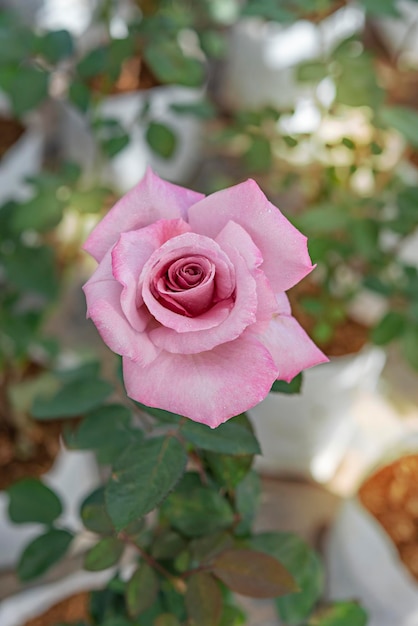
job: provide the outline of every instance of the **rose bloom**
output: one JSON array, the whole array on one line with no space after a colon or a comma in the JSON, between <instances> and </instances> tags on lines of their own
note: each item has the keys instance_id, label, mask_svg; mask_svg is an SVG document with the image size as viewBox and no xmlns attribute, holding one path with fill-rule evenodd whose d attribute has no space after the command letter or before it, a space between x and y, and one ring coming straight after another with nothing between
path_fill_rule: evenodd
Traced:
<instances>
[{"instance_id":1,"label":"rose bloom","mask_svg":"<svg viewBox=\"0 0 418 626\"><path fill-rule=\"evenodd\" d=\"M207 196L164 181L148 169L143 179L117 203L94 229L84 247L100 264L84 288L88 309L87 316L92 319L104 341L112 350L123 357L123 376L128 396L144 404L177 413L213 427L254 406L265 398L276 378L289 381L302 370L327 360L293 317L285 291L297 283L313 269L307 249L307 240L268 200L254 181L250 180Z\"/></svg>"}]
</instances>

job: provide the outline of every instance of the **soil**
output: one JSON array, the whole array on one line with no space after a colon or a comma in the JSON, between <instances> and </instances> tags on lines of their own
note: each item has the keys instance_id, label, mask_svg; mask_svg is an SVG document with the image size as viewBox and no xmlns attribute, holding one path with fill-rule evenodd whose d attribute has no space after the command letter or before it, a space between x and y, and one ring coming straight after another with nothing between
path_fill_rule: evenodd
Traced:
<instances>
[{"instance_id":1,"label":"soil","mask_svg":"<svg viewBox=\"0 0 418 626\"><path fill-rule=\"evenodd\" d=\"M365 346L368 341L370 329L366 326L355 320L347 318L335 326L332 338L328 341L324 342L314 341L328 357L344 356L357 353ZM318 320L314 317L306 312L300 302L302 298L318 296L321 287L306 280L291 289L288 293L292 308L292 314L298 321L310 337L312 337L312 331Z\"/></svg>"},{"instance_id":2,"label":"soil","mask_svg":"<svg viewBox=\"0 0 418 626\"><path fill-rule=\"evenodd\" d=\"M23 133L25 129L21 123L17 120L0 117L0 160L12 145L13 146Z\"/></svg>"},{"instance_id":3,"label":"soil","mask_svg":"<svg viewBox=\"0 0 418 626\"><path fill-rule=\"evenodd\" d=\"M68 623L70 624L82 620L87 620L88 616L88 607L89 593L83 592L74 595L60 602L52 607L41 616L29 620L24 626L55 626L60 623L64 624Z\"/></svg>"},{"instance_id":4,"label":"soil","mask_svg":"<svg viewBox=\"0 0 418 626\"><path fill-rule=\"evenodd\" d=\"M109 84L109 81L106 76L102 76L96 77L91 81L90 85L93 90L102 94L113 95L134 92L140 90L147 90L160 84L147 66L140 57L135 57L126 60L122 66L121 72L117 80L113 84Z\"/></svg>"},{"instance_id":5,"label":"soil","mask_svg":"<svg viewBox=\"0 0 418 626\"><path fill-rule=\"evenodd\" d=\"M384 529L395 545L401 560L414 578L418 581L418 455L407 455L378 470L365 481L359 491L359 498L364 507L371 513Z\"/></svg>"},{"instance_id":6,"label":"soil","mask_svg":"<svg viewBox=\"0 0 418 626\"><path fill-rule=\"evenodd\" d=\"M50 469L60 449L60 436L63 425L61 421L56 421L47 423L33 423L28 431L24 431L30 446L30 454L27 455L27 459L18 458L16 451L16 440L7 428L0 421L0 490L5 489L16 481L26 477L39 477Z\"/></svg>"}]
</instances>

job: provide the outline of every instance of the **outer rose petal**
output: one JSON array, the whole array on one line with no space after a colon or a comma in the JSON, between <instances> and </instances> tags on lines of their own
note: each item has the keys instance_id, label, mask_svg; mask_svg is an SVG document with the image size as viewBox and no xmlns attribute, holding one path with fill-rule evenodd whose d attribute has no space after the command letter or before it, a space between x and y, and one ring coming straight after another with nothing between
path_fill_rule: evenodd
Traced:
<instances>
[{"instance_id":1,"label":"outer rose petal","mask_svg":"<svg viewBox=\"0 0 418 626\"><path fill-rule=\"evenodd\" d=\"M272 355L278 369L278 374L277 378L289 382L298 374L303 370L319 364L327 362L329 360L314 343L299 324L294 317L285 315L277 315L259 338Z\"/></svg>"},{"instance_id":2,"label":"outer rose petal","mask_svg":"<svg viewBox=\"0 0 418 626\"><path fill-rule=\"evenodd\" d=\"M123 358L123 375L127 392L130 397L147 405L175 412L214 428L228 419L251 408L265 398L277 376L277 369L267 349L253 337L243 335L237 340L217 347L211 351L193 355L180 355L163 352L159 357L145 368L128 359Z\"/></svg>"},{"instance_id":3,"label":"outer rose petal","mask_svg":"<svg viewBox=\"0 0 418 626\"><path fill-rule=\"evenodd\" d=\"M83 287L87 303L87 317L90 317L96 326L103 340L114 353L126 356L135 361L145 365L154 359L159 354L160 350L152 344L147 334L136 332L129 323L121 307L120 300L122 287L113 277L111 270L111 251L109 251L91 278Z\"/></svg>"},{"instance_id":4,"label":"outer rose petal","mask_svg":"<svg viewBox=\"0 0 418 626\"><path fill-rule=\"evenodd\" d=\"M122 309L131 325L138 331L144 330L148 316L141 316L139 307L142 303L141 295L138 291L138 280L143 267L155 250L168 240L180 234L190 231L189 225L181 219L175 220L161 220L140 230L130 231L122 234L112 250L112 269L114 278L124 287L121 296L121 303Z\"/></svg>"},{"instance_id":5,"label":"outer rose petal","mask_svg":"<svg viewBox=\"0 0 418 626\"><path fill-rule=\"evenodd\" d=\"M121 198L94 229L84 245L84 249L88 252L98 261L102 259L108 249L112 247L122 232L138 229L153 223L161 219L167 219L186 218L188 208L204 197L204 195L162 180L148 168L142 180L131 190Z\"/></svg>"},{"instance_id":6,"label":"outer rose petal","mask_svg":"<svg viewBox=\"0 0 418 626\"><path fill-rule=\"evenodd\" d=\"M250 179L243 183L214 193L190 207L188 211L189 221L193 231L215 239L229 220L235 221L245 229L261 252L264 261L261 267L268 279L274 292L279 293L287 290L301 280L313 269L307 249L307 240L283 215L278 208L269 202L256 183Z\"/></svg>"}]
</instances>

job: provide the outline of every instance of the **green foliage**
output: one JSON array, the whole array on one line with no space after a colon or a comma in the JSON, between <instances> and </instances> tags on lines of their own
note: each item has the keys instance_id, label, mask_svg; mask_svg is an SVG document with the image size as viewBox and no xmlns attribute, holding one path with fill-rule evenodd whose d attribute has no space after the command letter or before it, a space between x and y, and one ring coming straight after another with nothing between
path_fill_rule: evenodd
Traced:
<instances>
[{"instance_id":1,"label":"green foliage","mask_svg":"<svg viewBox=\"0 0 418 626\"><path fill-rule=\"evenodd\" d=\"M84 561L84 569L91 571L100 571L116 565L122 555L125 545L122 541L114 537L107 537L102 539L86 553Z\"/></svg>"},{"instance_id":2,"label":"green foliage","mask_svg":"<svg viewBox=\"0 0 418 626\"><path fill-rule=\"evenodd\" d=\"M251 431L245 427L231 420L221 425L214 430L203 424L187 420L185 424L181 427L181 435L196 446L204 450L226 454L237 455L248 455L260 453L260 448L257 440Z\"/></svg>"},{"instance_id":3,"label":"green foliage","mask_svg":"<svg viewBox=\"0 0 418 626\"><path fill-rule=\"evenodd\" d=\"M161 513L170 523L173 528L190 538L201 537L232 526L234 516L232 508L228 501L220 494L209 487L199 486L190 487L188 482L182 482L176 490L172 492L161 506Z\"/></svg>"},{"instance_id":4,"label":"green foliage","mask_svg":"<svg viewBox=\"0 0 418 626\"><path fill-rule=\"evenodd\" d=\"M307 626L365 626L368 622L368 616L364 609L355 602L338 602L332 606L321 610L311 618Z\"/></svg>"},{"instance_id":5,"label":"green foliage","mask_svg":"<svg viewBox=\"0 0 418 626\"><path fill-rule=\"evenodd\" d=\"M32 409L32 413L33 417L39 420L51 420L72 417L77 417L100 406L110 394L112 390L112 386L107 382L95 377L79 378L72 380L65 384L55 393L50 397L44 396L40 396L35 399Z\"/></svg>"},{"instance_id":6,"label":"green foliage","mask_svg":"<svg viewBox=\"0 0 418 626\"><path fill-rule=\"evenodd\" d=\"M152 606L158 594L159 584L158 578L153 568L146 563L141 563L130 579L126 587L126 603L128 612L132 617L136 617Z\"/></svg>"},{"instance_id":7,"label":"green foliage","mask_svg":"<svg viewBox=\"0 0 418 626\"><path fill-rule=\"evenodd\" d=\"M386 125L394 128L401 133L412 146L416 148L418 147L418 112L412 109L398 106L399 107L385 107L380 112L380 120Z\"/></svg>"},{"instance_id":8,"label":"green foliage","mask_svg":"<svg viewBox=\"0 0 418 626\"><path fill-rule=\"evenodd\" d=\"M296 592L277 599L276 605L280 618L287 624L296 625L308 617L323 593L324 585L324 570L317 554L296 535L289 533L263 533L254 537L252 544L255 548L261 550L274 557L292 574L299 588Z\"/></svg>"},{"instance_id":9,"label":"green foliage","mask_svg":"<svg viewBox=\"0 0 418 626\"><path fill-rule=\"evenodd\" d=\"M34 579L45 573L49 568L60 560L68 550L69 546L74 536L68 531L54 528L37 537L26 546L21 555L17 568L17 573L21 581L26 582Z\"/></svg>"},{"instance_id":10,"label":"green foliage","mask_svg":"<svg viewBox=\"0 0 418 626\"><path fill-rule=\"evenodd\" d=\"M113 525L107 512L105 505L105 498L104 487L100 487L87 496L80 506L80 516L85 527L87 529L93 532L104 535L113 534L114 530Z\"/></svg>"},{"instance_id":11,"label":"green foliage","mask_svg":"<svg viewBox=\"0 0 418 626\"><path fill-rule=\"evenodd\" d=\"M183 447L177 439L170 435L165 437L160 437L130 446L115 464L111 479L107 487L106 494L108 512L117 530L122 530L131 522L141 517L152 510L163 500L176 484L184 472L187 456Z\"/></svg>"},{"instance_id":12,"label":"green foliage","mask_svg":"<svg viewBox=\"0 0 418 626\"><path fill-rule=\"evenodd\" d=\"M191 621L195 624L201 626L216 626L219 622L222 611L222 594L219 585L210 573L203 572L199 572L191 576L187 584L187 589L185 599L188 614Z\"/></svg>"},{"instance_id":13,"label":"green foliage","mask_svg":"<svg viewBox=\"0 0 418 626\"><path fill-rule=\"evenodd\" d=\"M8 514L12 522L18 524L32 522L50 525L62 514L62 505L60 499L52 490L39 480L32 478L27 478L13 484L8 490L9 502Z\"/></svg>"},{"instance_id":14,"label":"green foliage","mask_svg":"<svg viewBox=\"0 0 418 626\"><path fill-rule=\"evenodd\" d=\"M243 595L259 598L270 598L288 594L297 590L297 586L293 578L285 568L273 557L261 552L245 549L231 549L223 552L215 557L211 565L211 572L232 590Z\"/></svg>"},{"instance_id":15,"label":"green foliage","mask_svg":"<svg viewBox=\"0 0 418 626\"><path fill-rule=\"evenodd\" d=\"M271 392L279 393L292 394L296 394L300 393L302 388L303 379L302 372L296 376L288 383L286 381L278 380L273 383L271 390Z\"/></svg>"},{"instance_id":16,"label":"green foliage","mask_svg":"<svg viewBox=\"0 0 418 626\"><path fill-rule=\"evenodd\" d=\"M113 463L131 443L142 441L143 435L141 429L131 427L132 416L130 410L124 405L111 404L101 406L88 413L76 431L67 434L67 443L70 447L78 449L90 449L95 451L99 463Z\"/></svg>"},{"instance_id":17,"label":"green foliage","mask_svg":"<svg viewBox=\"0 0 418 626\"><path fill-rule=\"evenodd\" d=\"M166 125L159 122L151 121L148 126L145 136L147 142L151 149L159 156L165 159L171 158L174 154L176 149L177 141L175 133Z\"/></svg>"}]
</instances>

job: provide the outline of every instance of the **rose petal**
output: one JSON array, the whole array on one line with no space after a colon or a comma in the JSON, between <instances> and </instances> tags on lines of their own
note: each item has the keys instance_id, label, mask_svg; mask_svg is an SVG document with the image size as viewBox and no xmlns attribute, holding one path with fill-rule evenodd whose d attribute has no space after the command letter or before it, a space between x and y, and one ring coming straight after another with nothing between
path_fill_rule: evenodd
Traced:
<instances>
[{"instance_id":1,"label":"rose petal","mask_svg":"<svg viewBox=\"0 0 418 626\"><path fill-rule=\"evenodd\" d=\"M138 288L139 277L144 266L155 250L168 240L190 230L189 225L181 219L175 220L160 220L153 224L138 230L127 232L122 234L112 250L112 270L114 278L122 285L121 302L122 309L131 325L138 331L143 331L145 327L144 322L148 321L148 316L144 316L141 311L142 295Z\"/></svg>"},{"instance_id":2,"label":"rose petal","mask_svg":"<svg viewBox=\"0 0 418 626\"><path fill-rule=\"evenodd\" d=\"M287 290L298 282L313 269L307 249L307 240L284 216L279 209L269 202L256 183L252 179L233 187L219 191L190 206L188 210L188 219L193 231L215 239L228 222L232 220L242 226L248 233L261 252L264 261L261 268L265 273L274 291L279 293Z\"/></svg>"},{"instance_id":3,"label":"rose petal","mask_svg":"<svg viewBox=\"0 0 418 626\"><path fill-rule=\"evenodd\" d=\"M152 361L161 352L150 340L147 334L135 331L126 318L120 303L122 287L113 277L111 266L111 250L106 255L93 275L83 288L87 303L87 317L90 317L96 326L103 340L115 353L126 356L134 361L145 365Z\"/></svg>"},{"instance_id":4,"label":"rose petal","mask_svg":"<svg viewBox=\"0 0 418 626\"><path fill-rule=\"evenodd\" d=\"M149 311L163 327L172 328L178 332L186 332L192 330L201 330L211 328L219 324L227 315L232 303L231 297L235 287L234 268L227 256L216 242L206 237L192 233L185 233L165 243L153 254L145 265L141 274L139 288L142 288L142 297ZM179 258L186 258L197 254L207 257L216 266L216 300L222 300L208 311L196 317L189 317L174 312L163 305L161 301L153 295L153 281L160 265L168 265Z\"/></svg>"},{"instance_id":5,"label":"rose petal","mask_svg":"<svg viewBox=\"0 0 418 626\"><path fill-rule=\"evenodd\" d=\"M298 374L303 370L319 364L327 362L329 360L313 342L294 317L285 315L278 315L270 324L262 335L257 336L270 352L275 362L278 369L278 374L277 378L289 382Z\"/></svg>"},{"instance_id":6,"label":"rose petal","mask_svg":"<svg viewBox=\"0 0 418 626\"><path fill-rule=\"evenodd\" d=\"M164 353L145 369L128 359L123 359L123 372L126 389L130 397L150 407L156 407L178 413L214 428L228 419L253 407L266 397L277 375L277 369L268 351L255 339L243 335L238 340L219 346L211 351L193 355L181 355Z\"/></svg>"},{"instance_id":7,"label":"rose petal","mask_svg":"<svg viewBox=\"0 0 418 626\"><path fill-rule=\"evenodd\" d=\"M120 233L141 228L162 219L168 219L185 218L189 207L204 197L203 194L169 183L161 179L148 168L143 178L136 186L120 199L101 221L97 224L84 245L84 249L88 252L98 261L102 259L108 249L112 247L119 237Z\"/></svg>"},{"instance_id":8,"label":"rose petal","mask_svg":"<svg viewBox=\"0 0 418 626\"><path fill-rule=\"evenodd\" d=\"M230 309L229 315L215 326L201 330L196 328L189 332L178 333L174 330L163 326L154 330L150 333L151 340L159 347L170 352L185 354L194 354L208 350L225 343L230 342L239 337L248 326L262 320L269 322L277 309L275 297L266 283L263 272L257 269L255 260L260 258L259 252L243 229L237 224L230 221L217 239L235 268L235 300ZM236 247L230 244L234 239L245 244L245 260ZM263 298L263 302L258 303L258 294Z\"/></svg>"}]
</instances>

